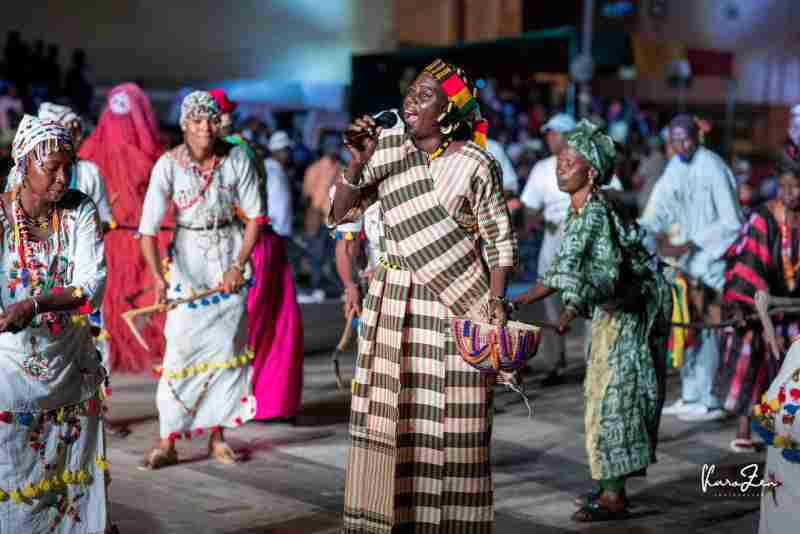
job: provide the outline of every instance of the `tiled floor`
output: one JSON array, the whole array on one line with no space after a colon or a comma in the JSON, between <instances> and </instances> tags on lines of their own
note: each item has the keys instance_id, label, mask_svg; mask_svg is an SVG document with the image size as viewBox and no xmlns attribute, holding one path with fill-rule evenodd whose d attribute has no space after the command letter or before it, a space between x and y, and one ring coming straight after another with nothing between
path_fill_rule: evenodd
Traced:
<instances>
[{"instance_id":1,"label":"tiled floor","mask_svg":"<svg viewBox=\"0 0 800 534\"><path fill-rule=\"evenodd\" d=\"M115 376L111 418L131 421L132 434L124 439L111 436L109 446L113 478L111 489L112 513L123 534L204 533L257 534L324 534L337 532L342 501L347 440L348 393L336 390L327 352L306 357L304 405L296 426L249 424L228 434L232 444L250 454L249 462L228 468L207 459L203 441L180 442L181 464L155 473L137 468L146 450L155 442L157 427L154 399L155 381L150 377ZM702 464L716 464L721 469L734 470L737 465L762 461L761 455L737 456L726 450L735 430L733 422L691 425L666 416L662 422L659 463L651 467L648 478L633 480L628 491L634 505L633 519L613 524L578 525L569 521L575 495L587 488L588 470L584 450L580 339L571 338L567 384L541 390L542 364L537 362L527 382L535 413L530 420L519 395L498 388L492 452L496 490L497 534L593 532L609 534L714 533L734 534L756 532L759 500L751 497L714 497L701 493L700 476ZM337 336L326 312L306 312L307 340L318 349ZM671 393L677 392L678 378L670 377ZM341 367L352 370L352 356Z\"/></svg>"}]
</instances>

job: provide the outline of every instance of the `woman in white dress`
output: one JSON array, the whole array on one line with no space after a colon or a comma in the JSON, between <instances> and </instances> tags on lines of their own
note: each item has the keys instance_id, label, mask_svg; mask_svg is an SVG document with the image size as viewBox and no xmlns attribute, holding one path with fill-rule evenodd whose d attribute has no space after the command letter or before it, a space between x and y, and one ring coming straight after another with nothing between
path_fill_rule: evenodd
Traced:
<instances>
[{"instance_id":1,"label":"woman in white dress","mask_svg":"<svg viewBox=\"0 0 800 534\"><path fill-rule=\"evenodd\" d=\"M106 276L102 230L94 204L84 193L67 189L75 152L69 131L57 124L26 115L20 124L11 150L15 163L10 179L17 185L13 191L0 195L0 232L2 251L0 262L0 444L0 534L43 533L95 534L112 532L107 513L107 472L102 415L102 387L105 376L86 321L72 320L101 303Z\"/></svg>"},{"instance_id":2,"label":"woman in white dress","mask_svg":"<svg viewBox=\"0 0 800 534\"><path fill-rule=\"evenodd\" d=\"M116 227L113 217L104 180L97 165L90 161L78 158L72 168L70 174L69 188L78 190L90 197L94 203L99 215L104 232ZM83 139L83 125L79 116L70 107L44 102L39 107L38 118L43 121L48 121L57 123L70 131L74 148L77 153ZM104 367L108 373L111 369L110 352L107 332L103 329L102 316L102 310L95 310L90 316L91 324L101 332L100 336L95 337L96 345L101 354ZM126 435L127 429L112 426L106 418L106 430L116 434Z\"/></svg>"},{"instance_id":3,"label":"woman in white dress","mask_svg":"<svg viewBox=\"0 0 800 534\"><path fill-rule=\"evenodd\" d=\"M154 278L158 302L187 297L211 289L222 288L223 292L169 311L164 332L167 344L157 395L161 438L160 445L147 455L145 465L153 469L177 463L176 439L209 434L209 452L222 463L236 463L240 458L224 441L222 428L239 426L252 418L257 408L251 389L251 363L254 357L252 349L247 346L246 287L250 269L248 262L261 226L266 223L255 168L244 150L218 140L219 108L208 92L196 91L183 100L181 121L186 142L161 157L153 169L140 224L142 252ZM155 236L171 203L175 205L177 229L167 272L163 272ZM249 220L243 228L236 215L239 210Z\"/></svg>"}]
</instances>

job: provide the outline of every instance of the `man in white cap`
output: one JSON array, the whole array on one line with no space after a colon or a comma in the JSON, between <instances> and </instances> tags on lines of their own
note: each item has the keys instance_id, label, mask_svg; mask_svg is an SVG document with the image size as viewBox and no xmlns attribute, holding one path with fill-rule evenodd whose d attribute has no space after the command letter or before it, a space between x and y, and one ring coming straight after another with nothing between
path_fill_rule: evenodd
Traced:
<instances>
[{"instance_id":1,"label":"man in white cap","mask_svg":"<svg viewBox=\"0 0 800 534\"><path fill-rule=\"evenodd\" d=\"M266 160L265 165L267 173L267 192L269 200L268 207L268 214L274 232L284 238L290 238L293 216L291 190L286 171L290 161L293 142L285 131L276 131L271 137L268 144L270 155Z\"/></svg>"},{"instance_id":2,"label":"man in white cap","mask_svg":"<svg viewBox=\"0 0 800 534\"><path fill-rule=\"evenodd\" d=\"M576 123L572 116L560 112L549 119L541 128L551 155L537 163L532 169L520 198L528 213L529 228L534 229L543 228L544 235L538 258L537 278L543 277L549 269L559 249L564 224L570 205L570 195L560 190L557 183L556 164L558 155L566 146L565 135L575 128ZM543 384L545 386L556 385L562 383L561 371L566 365L566 347L565 338L553 332L544 331L542 342L542 352L550 358L554 358L553 365ZM561 302L557 295L542 301L547 322L558 323L561 311ZM621 184L615 175L607 187L611 189L622 190Z\"/></svg>"}]
</instances>

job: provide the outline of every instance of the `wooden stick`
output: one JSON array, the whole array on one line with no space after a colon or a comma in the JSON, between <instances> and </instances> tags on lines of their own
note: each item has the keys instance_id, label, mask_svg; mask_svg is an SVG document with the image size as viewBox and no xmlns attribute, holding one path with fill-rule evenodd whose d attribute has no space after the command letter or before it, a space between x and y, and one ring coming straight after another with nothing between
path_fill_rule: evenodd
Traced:
<instances>
[{"instance_id":1,"label":"wooden stick","mask_svg":"<svg viewBox=\"0 0 800 534\"><path fill-rule=\"evenodd\" d=\"M757 311L763 327L765 337L776 361L780 361L780 349L777 342L776 334L769 311L770 303L774 301L779 301L785 304L792 304L787 301L792 299L776 299L767 293L762 291L758 291L755 296L755 302Z\"/></svg>"},{"instance_id":2,"label":"wooden stick","mask_svg":"<svg viewBox=\"0 0 800 534\"><path fill-rule=\"evenodd\" d=\"M340 389L345 389L340 370L339 358L339 354L345 351L349 345L352 334L353 328L352 324L355 317L355 311L353 308L349 313L346 319L346 323L344 331L340 340L332 354L332 359L337 386Z\"/></svg>"},{"instance_id":3,"label":"wooden stick","mask_svg":"<svg viewBox=\"0 0 800 534\"><path fill-rule=\"evenodd\" d=\"M720 329L738 325L742 322L738 320L729 320L716 323L710 323L702 321L685 323L675 322L671 323L672 328L711 329ZM769 316L783 314L800 314L800 307L775 307L765 312ZM747 316L743 318L744 322L755 322L763 319L761 313L755 313Z\"/></svg>"},{"instance_id":4,"label":"wooden stick","mask_svg":"<svg viewBox=\"0 0 800 534\"><path fill-rule=\"evenodd\" d=\"M222 292L222 286L214 289L210 289L188 297L177 299L163 303L159 303L136 309L130 310L122 314L123 319L139 343L145 350L149 350L149 347L133 321L138 316L164 312L171 310L183 304L187 304L207 297Z\"/></svg>"},{"instance_id":5,"label":"wooden stick","mask_svg":"<svg viewBox=\"0 0 800 534\"><path fill-rule=\"evenodd\" d=\"M710 323L702 321L684 323L678 322L670 322L672 328L696 329L720 329L738 325L742 322L738 320L728 320L717 323ZM787 306L774 307L768 311L768 315L789 314L800 314L800 306ZM540 321L527 321L526 323L537 327L558 332L560 328L556 324ZM760 314L752 314L743 318L747 322L753 322L761 319ZM795 300L793 299L782 299L782 302L788 300ZM800 302L799 298L794 302Z\"/></svg>"}]
</instances>

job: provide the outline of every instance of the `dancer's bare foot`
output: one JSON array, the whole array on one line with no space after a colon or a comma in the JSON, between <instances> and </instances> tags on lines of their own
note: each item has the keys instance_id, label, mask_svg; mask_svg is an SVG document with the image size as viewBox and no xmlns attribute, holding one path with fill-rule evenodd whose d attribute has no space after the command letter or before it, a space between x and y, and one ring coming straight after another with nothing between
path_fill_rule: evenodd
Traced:
<instances>
[{"instance_id":1,"label":"dancer's bare foot","mask_svg":"<svg viewBox=\"0 0 800 534\"><path fill-rule=\"evenodd\" d=\"M109 423L107 421L106 426L106 430L108 434L121 438L125 438L129 436L131 432L130 428L126 425Z\"/></svg>"},{"instance_id":2,"label":"dancer's bare foot","mask_svg":"<svg viewBox=\"0 0 800 534\"><path fill-rule=\"evenodd\" d=\"M225 442L223 432L220 430L213 433L209 439L209 455L215 458L216 460L225 465L234 465L242 461L242 455L236 452Z\"/></svg>"},{"instance_id":3,"label":"dancer's bare foot","mask_svg":"<svg viewBox=\"0 0 800 534\"><path fill-rule=\"evenodd\" d=\"M178 464L178 456L173 442L169 440L161 440L159 446L153 449L145 455L144 466L147 469L154 470L173 465Z\"/></svg>"}]
</instances>

